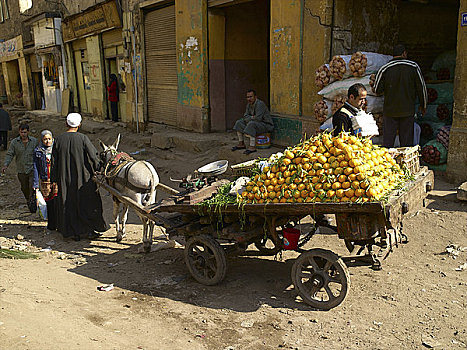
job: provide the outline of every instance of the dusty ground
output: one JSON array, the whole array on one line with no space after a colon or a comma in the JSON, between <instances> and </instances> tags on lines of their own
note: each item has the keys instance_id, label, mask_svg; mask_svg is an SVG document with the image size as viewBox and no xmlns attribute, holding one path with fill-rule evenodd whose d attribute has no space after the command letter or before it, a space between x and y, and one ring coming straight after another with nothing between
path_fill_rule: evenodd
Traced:
<instances>
[{"instance_id":1,"label":"dusty ground","mask_svg":"<svg viewBox=\"0 0 467 350\"><path fill-rule=\"evenodd\" d=\"M0 180L0 246L36 252L39 258L32 260L0 259L0 348L5 349L320 349L417 349L428 347L443 349L462 349L467 347L467 271L455 271L467 258L467 251L456 251L451 256L445 252L448 245L467 246L467 204L456 201L452 185L437 178L435 189L427 198L426 208L405 220L405 231L410 239L409 244L401 246L383 262L383 271L374 271L365 266L351 268L351 288L344 302L329 312L315 311L295 300L295 294L290 285L290 269L297 254L289 251L279 259L260 257L239 257L228 260L228 274L219 286L206 287L195 282L185 267L182 247L143 254L138 252L141 246L141 227L132 213L127 236L121 244L115 243L113 226L100 240L74 242L64 241L58 233L48 233L37 215L28 213L12 166ZM167 184L169 171L174 176L182 176L217 157L213 150L191 154L173 150L157 151L152 149L142 155L153 162ZM338 253L346 252L342 242L332 235L317 235L307 246L331 249ZM121 149L130 152L144 146L145 139L124 134ZM91 136L97 147L97 137L109 143L121 129L117 127ZM37 134L45 126L59 133L58 124L32 122ZM111 199L103 192L106 219L111 221ZM113 282L115 289L108 292L97 291L96 286ZM2 163L5 152L0 152Z\"/></svg>"}]
</instances>

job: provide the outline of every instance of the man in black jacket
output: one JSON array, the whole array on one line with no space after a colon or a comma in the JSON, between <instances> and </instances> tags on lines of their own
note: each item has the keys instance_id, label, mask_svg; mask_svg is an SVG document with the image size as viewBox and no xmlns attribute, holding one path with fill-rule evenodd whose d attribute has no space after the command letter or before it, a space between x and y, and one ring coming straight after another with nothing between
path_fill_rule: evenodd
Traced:
<instances>
[{"instance_id":1,"label":"man in black jacket","mask_svg":"<svg viewBox=\"0 0 467 350\"><path fill-rule=\"evenodd\" d=\"M426 110L427 98L427 93L425 83L419 67L416 63L407 59L407 51L404 45L399 44L394 47L394 58L385 65L381 67L376 76L375 83L372 89L378 94L384 94L383 118L384 126L383 143L385 147L393 147L397 132L399 132L400 147L414 146L414 125L415 105L417 96L420 106L420 111L424 114Z\"/></svg>"},{"instance_id":2,"label":"man in black jacket","mask_svg":"<svg viewBox=\"0 0 467 350\"><path fill-rule=\"evenodd\" d=\"M348 90L348 101L344 103L344 105L336 111L332 118L333 130L334 137L343 131L348 132L353 132L352 123L351 118L355 116L362 108L366 100L367 91L363 84L357 83L351 86Z\"/></svg>"}]
</instances>

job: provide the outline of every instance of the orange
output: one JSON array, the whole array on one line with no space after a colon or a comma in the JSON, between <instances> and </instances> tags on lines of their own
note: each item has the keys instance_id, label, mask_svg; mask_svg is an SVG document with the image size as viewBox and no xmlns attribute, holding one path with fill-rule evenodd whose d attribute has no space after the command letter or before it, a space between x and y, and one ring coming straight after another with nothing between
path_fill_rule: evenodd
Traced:
<instances>
[{"instance_id":1,"label":"orange","mask_svg":"<svg viewBox=\"0 0 467 350\"><path fill-rule=\"evenodd\" d=\"M337 167L338 168L335 168L333 173L335 174L333 175L339 175L343 174L343 168L339 167Z\"/></svg>"},{"instance_id":2,"label":"orange","mask_svg":"<svg viewBox=\"0 0 467 350\"><path fill-rule=\"evenodd\" d=\"M337 193L333 190L328 190L326 194L327 197L330 198L334 197L336 194Z\"/></svg>"},{"instance_id":3,"label":"orange","mask_svg":"<svg viewBox=\"0 0 467 350\"><path fill-rule=\"evenodd\" d=\"M265 187L266 186L269 186L271 183L272 182L268 179L267 178L264 182Z\"/></svg>"},{"instance_id":4,"label":"orange","mask_svg":"<svg viewBox=\"0 0 467 350\"><path fill-rule=\"evenodd\" d=\"M345 196L349 198L353 197L355 193L353 189L350 188L345 191Z\"/></svg>"},{"instance_id":5,"label":"orange","mask_svg":"<svg viewBox=\"0 0 467 350\"><path fill-rule=\"evenodd\" d=\"M342 183L342 188L345 189L349 189L351 185L351 183L347 181L346 181Z\"/></svg>"},{"instance_id":6,"label":"orange","mask_svg":"<svg viewBox=\"0 0 467 350\"><path fill-rule=\"evenodd\" d=\"M332 185L332 189L336 190L341 188L342 187L340 182L334 182Z\"/></svg>"},{"instance_id":7,"label":"orange","mask_svg":"<svg viewBox=\"0 0 467 350\"><path fill-rule=\"evenodd\" d=\"M300 183L299 185L298 183L297 189L300 191L304 190L306 187L306 185L302 183Z\"/></svg>"},{"instance_id":8,"label":"orange","mask_svg":"<svg viewBox=\"0 0 467 350\"><path fill-rule=\"evenodd\" d=\"M360 184L358 181L352 181L351 186L353 189L358 189Z\"/></svg>"},{"instance_id":9,"label":"orange","mask_svg":"<svg viewBox=\"0 0 467 350\"><path fill-rule=\"evenodd\" d=\"M287 158L285 158L282 160L283 164L287 166L291 164L291 159Z\"/></svg>"},{"instance_id":10,"label":"orange","mask_svg":"<svg viewBox=\"0 0 467 350\"><path fill-rule=\"evenodd\" d=\"M300 157L298 157L294 159L294 163L296 164L300 164L302 160L302 158Z\"/></svg>"},{"instance_id":11,"label":"orange","mask_svg":"<svg viewBox=\"0 0 467 350\"><path fill-rule=\"evenodd\" d=\"M355 190L355 196L360 197L364 196L365 192L363 189L358 188L358 189Z\"/></svg>"},{"instance_id":12,"label":"orange","mask_svg":"<svg viewBox=\"0 0 467 350\"><path fill-rule=\"evenodd\" d=\"M348 178L344 175L339 175L338 180L339 182L344 183L347 179Z\"/></svg>"},{"instance_id":13,"label":"orange","mask_svg":"<svg viewBox=\"0 0 467 350\"><path fill-rule=\"evenodd\" d=\"M339 167L346 168L348 166L348 162L344 160L342 161L341 161L339 165L341 166Z\"/></svg>"},{"instance_id":14,"label":"orange","mask_svg":"<svg viewBox=\"0 0 467 350\"><path fill-rule=\"evenodd\" d=\"M281 203L286 203L287 199L284 197L283 197L278 201Z\"/></svg>"},{"instance_id":15,"label":"orange","mask_svg":"<svg viewBox=\"0 0 467 350\"><path fill-rule=\"evenodd\" d=\"M357 177L357 175L353 173L351 174L349 174L348 177L349 181L355 181Z\"/></svg>"},{"instance_id":16,"label":"orange","mask_svg":"<svg viewBox=\"0 0 467 350\"><path fill-rule=\"evenodd\" d=\"M323 185L320 183L316 183L314 187L315 190L319 190L323 188Z\"/></svg>"},{"instance_id":17,"label":"orange","mask_svg":"<svg viewBox=\"0 0 467 350\"><path fill-rule=\"evenodd\" d=\"M344 197L344 190L342 189L338 189L336 192L337 197L340 198Z\"/></svg>"},{"instance_id":18,"label":"orange","mask_svg":"<svg viewBox=\"0 0 467 350\"><path fill-rule=\"evenodd\" d=\"M354 169L350 167L348 167L344 169L344 173L345 175L349 175L353 173Z\"/></svg>"},{"instance_id":19,"label":"orange","mask_svg":"<svg viewBox=\"0 0 467 350\"><path fill-rule=\"evenodd\" d=\"M323 189L326 190L330 190L332 188L332 184L328 183L324 183L323 185Z\"/></svg>"},{"instance_id":20,"label":"orange","mask_svg":"<svg viewBox=\"0 0 467 350\"><path fill-rule=\"evenodd\" d=\"M322 155L318 157L318 161L322 164L326 163L327 161L327 157L326 157L323 155Z\"/></svg>"}]
</instances>

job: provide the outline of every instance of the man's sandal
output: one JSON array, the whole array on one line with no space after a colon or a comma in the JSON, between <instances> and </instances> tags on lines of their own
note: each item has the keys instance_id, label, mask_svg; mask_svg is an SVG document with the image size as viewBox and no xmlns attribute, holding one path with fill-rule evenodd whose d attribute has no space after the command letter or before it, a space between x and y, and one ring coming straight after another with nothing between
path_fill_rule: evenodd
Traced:
<instances>
[{"instance_id":1,"label":"man's sandal","mask_svg":"<svg viewBox=\"0 0 467 350\"><path fill-rule=\"evenodd\" d=\"M245 146L241 147L243 146L235 146L230 150L234 151L243 149L247 148Z\"/></svg>"},{"instance_id":2,"label":"man's sandal","mask_svg":"<svg viewBox=\"0 0 467 350\"><path fill-rule=\"evenodd\" d=\"M249 155L252 153L257 152L256 150L251 150L247 149L244 153L244 154Z\"/></svg>"}]
</instances>

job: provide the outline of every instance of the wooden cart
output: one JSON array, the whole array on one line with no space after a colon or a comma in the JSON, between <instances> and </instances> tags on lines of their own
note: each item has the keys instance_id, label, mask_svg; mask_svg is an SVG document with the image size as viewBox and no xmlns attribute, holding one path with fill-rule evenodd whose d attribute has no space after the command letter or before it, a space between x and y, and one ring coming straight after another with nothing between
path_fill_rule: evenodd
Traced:
<instances>
[{"instance_id":1,"label":"wooden cart","mask_svg":"<svg viewBox=\"0 0 467 350\"><path fill-rule=\"evenodd\" d=\"M165 228L170 237L185 237L185 262L192 276L199 282L206 285L213 285L222 281L226 273L226 255L233 254L275 255L283 249L282 230L285 226L297 224L308 215L317 220L324 214L335 214L337 225L336 229L338 237L344 240L349 252L358 254L351 257L364 259L375 269L381 269L381 263L375 251L384 252L383 258L400 242L406 240L403 230L403 218L409 213L414 212L423 207L426 194L434 185L434 174L425 167L420 170L402 189L394 191L387 202L347 203L279 203L236 205L227 205L220 210L196 204L184 204L177 195L164 200L151 208L143 208L122 198L135 209ZM317 309L330 309L340 304L344 299L350 285L348 269L344 261L350 257L340 257L330 250L320 249L305 250L298 248L300 254L293 266L291 273L292 281L302 300ZM315 232L315 228L308 232L302 232L299 247L304 245ZM254 244L258 250L245 251L250 244ZM121 197L113 188L106 188L114 195Z\"/></svg>"}]
</instances>

